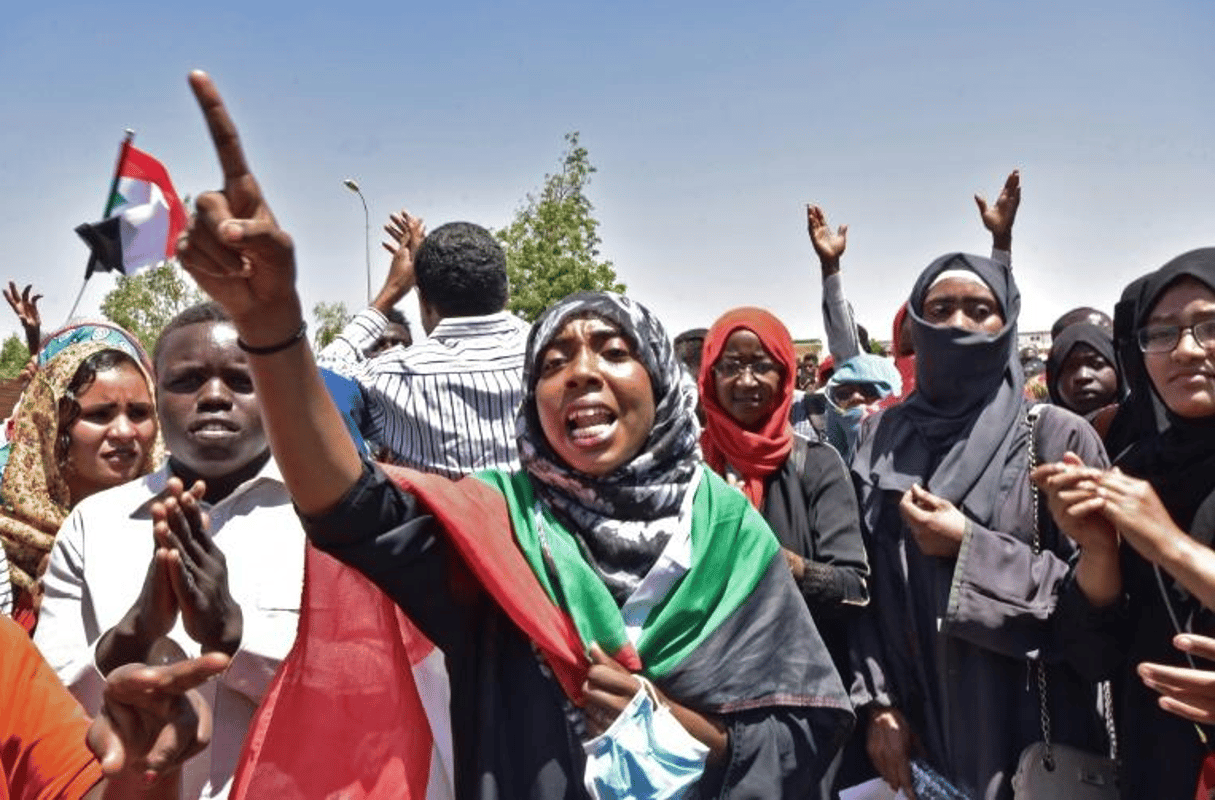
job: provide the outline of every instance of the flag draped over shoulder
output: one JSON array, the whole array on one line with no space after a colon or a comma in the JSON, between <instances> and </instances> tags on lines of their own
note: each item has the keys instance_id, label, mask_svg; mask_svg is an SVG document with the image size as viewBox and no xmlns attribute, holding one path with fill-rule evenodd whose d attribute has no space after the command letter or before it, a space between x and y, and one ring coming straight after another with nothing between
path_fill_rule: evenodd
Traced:
<instances>
[{"instance_id":1,"label":"flag draped over shoulder","mask_svg":"<svg viewBox=\"0 0 1215 800\"><path fill-rule=\"evenodd\" d=\"M571 537L544 508L538 515L528 476L489 472L457 481L386 465L383 470L418 501L443 529L468 572L543 656L566 695L579 705L589 665L585 648L592 641L659 681L664 691L703 711L726 713L785 706L819 713L826 734L818 757L828 762L853 722L850 704L769 528L744 496L707 471L694 500L690 568L644 618L635 648L628 638L624 618L602 582L590 574ZM418 668L438 653L391 600L362 575L309 546L299 632L251 726L230 797L235 800L265 797L403 800L440 797L451 785L437 781L436 762L451 763L450 720L435 712L438 699Z\"/></svg>"},{"instance_id":2,"label":"flag draped over shoulder","mask_svg":"<svg viewBox=\"0 0 1215 800\"><path fill-rule=\"evenodd\" d=\"M91 255L86 271L86 280L95 271L117 271L128 275L161 262L173 255L177 238L185 230L188 220L187 213L173 186L166 169L158 160L131 145L129 138L123 143L110 197L101 222L78 225L76 231L91 249Z\"/></svg>"}]
</instances>

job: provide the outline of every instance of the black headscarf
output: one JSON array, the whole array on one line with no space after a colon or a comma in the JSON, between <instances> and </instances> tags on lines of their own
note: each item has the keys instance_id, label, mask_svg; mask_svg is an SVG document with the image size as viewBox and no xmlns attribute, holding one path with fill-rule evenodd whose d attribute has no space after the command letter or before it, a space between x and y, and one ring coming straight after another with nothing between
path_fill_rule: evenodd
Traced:
<instances>
[{"instance_id":1,"label":"black headscarf","mask_svg":"<svg viewBox=\"0 0 1215 800\"><path fill-rule=\"evenodd\" d=\"M1016 325L1020 309L1020 295L1009 267L981 256L953 253L938 258L922 272L912 291L907 305L916 355L916 391L901 403L868 420L852 466L862 483L862 506L871 525L881 503L873 489L904 491L916 482L963 509L973 520L986 525L993 517L1008 453L1019 435L1023 437L1024 377L1017 355ZM992 290L1006 324L998 333L991 334L933 325L923 320L922 311L927 292L941 272L961 269L973 272Z\"/></svg>"},{"instance_id":2,"label":"black headscarf","mask_svg":"<svg viewBox=\"0 0 1215 800\"><path fill-rule=\"evenodd\" d=\"M685 496L700 462L699 429L695 416L696 396L691 380L681 368L662 325L649 310L626 297L607 292L581 292L569 296L548 308L534 324L528 338L523 378L525 394L517 416L517 439L522 467L529 474L538 497L556 514L581 544L584 556L620 604L625 601L656 561L674 529ZM597 478L572 469L549 447L535 407L539 360L545 349L573 317L595 316L616 325L630 341L649 376L655 399L655 417L651 432L637 455L608 475Z\"/></svg>"},{"instance_id":3,"label":"black headscarf","mask_svg":"<svg viewBox=\"0 0 1215 800\"><path fill-rule=\"evenodd\" d=\"M1071 352L1078 346L1087 346L1104 358L1115 370L1118 375L1118 388L1115 395L1115 401L1121 396L1122 390L1121 378L1117 368L1118 361L1115 352L1113 335L1103 327L1084 322L1078 322L1065 327L1054 340L1046 363L1046 379L1048 392L1052 403L1074 411L1064 400L1057 385L1063 365Z\"/></svg>"},{"instance_id":4,"label":"black headscarf","mask_svg":"<svg viewBox=\"0 0 1215 800\"><path fill-rule=\"evenodd\" d=\"M1163 293L1180 279L1188 277L1197 280L1215 292L1215 248L1203 248L1186 253L1170 261L1156 271L1130 284L1124 292L1115 312L1115 337L1120 363L1131 394L1119 410L1120 434L1129 444L1115 461L1125 472L1150 481L1177 525L1208 545L1215 536L1215 519L1201 521L1201 530L1195 530L1196 514L1215 491L1215 416L1201 419L1185 419L1169 411L1152 384L1144 366L1143 354L1138 348L1136 333L1146 322Z\"/></svg>"}]
</instances>

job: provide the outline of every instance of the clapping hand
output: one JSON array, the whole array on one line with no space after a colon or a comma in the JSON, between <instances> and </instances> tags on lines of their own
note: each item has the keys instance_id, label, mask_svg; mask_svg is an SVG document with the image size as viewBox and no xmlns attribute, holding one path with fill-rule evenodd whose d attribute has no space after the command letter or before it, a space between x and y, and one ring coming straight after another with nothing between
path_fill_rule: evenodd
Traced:
<instances>
[{"instance_id":1,"label":"clapping hand","mask_svg":"<svg viewBox=\"0 0 1215 800\"><path fill-rule=\"evenodd\" d=\"M154 535L160 547L167 550L166 566L170 585L187 634L201 645L203 652L222 652L231 656L239 646L243 629L243 612L229 592L225 556L209 536L207 516L202 512L199 500L205 493L205 485L199 480L188 493L179 478L171 478L168 483L167 496L152 505Z\"/></svg>"},{"instance_id":2,"label":"clapping hand","mask_svg":"<svg viewBox=\"0 0 1215 800\"><path fill-rule=\"evenodd\" d=\"M395 306L414 286L416 281L414 269L414 261L418 248L425 237L424 221L420 218L410 215L406 209L390 215L390 222L383 227L392 241L386 241L381 244L392 256L389 272L384 284L373 303L382 313Z\"/></svg>"}]
</instances>

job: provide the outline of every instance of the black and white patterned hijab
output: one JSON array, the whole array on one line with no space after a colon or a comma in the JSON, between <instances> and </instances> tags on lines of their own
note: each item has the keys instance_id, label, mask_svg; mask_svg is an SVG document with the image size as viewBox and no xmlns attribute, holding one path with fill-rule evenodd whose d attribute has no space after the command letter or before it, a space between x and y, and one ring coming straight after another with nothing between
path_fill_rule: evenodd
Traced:
<instances>
[{"instance_id":1,"label":"black and white patterned hijab","mask_svg":"<svg viewBox=\"0 0 1215 800\"><path fill-rule=\"evenodd\" d=\"M565 524L579 541L585 558L621 605L625 601L655 562L678 525L690 523L690 518L681 519L681 508L701 462L694 386L680 367L671 344L660 322L648 309L622 295L603 292L581 292L569 296L548 308L534 324L528 338L524 371L524 397L517 416L517 439L522 467L530 476L538 498ZM617 326L634 345L637 356L649 375L655 399L654 425L637 455L608 475L596 477L573 470L550 448L537 415L536 392L541 354L571 319L590 316L597 317Z\"/></svg>"}]
</instances>

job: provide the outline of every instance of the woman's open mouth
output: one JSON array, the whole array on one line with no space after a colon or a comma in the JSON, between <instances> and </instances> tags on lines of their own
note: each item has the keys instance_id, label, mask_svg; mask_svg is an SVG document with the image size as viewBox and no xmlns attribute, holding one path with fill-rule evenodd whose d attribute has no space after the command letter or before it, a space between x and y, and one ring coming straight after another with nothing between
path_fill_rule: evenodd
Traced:
<instances>
[{"instance_id":1,"label":"woman's open mouth","mask_svg":"<svg viewBox=\"0 0 1215 800\"><path fill-rule=\"evenodd\" d=\"M577 446L589 447L601 444L609 439L616 427L617 415L605 406L575 408L567 413L565 422L567 433L571 442Z\"/></svg>"}]
</instances>

